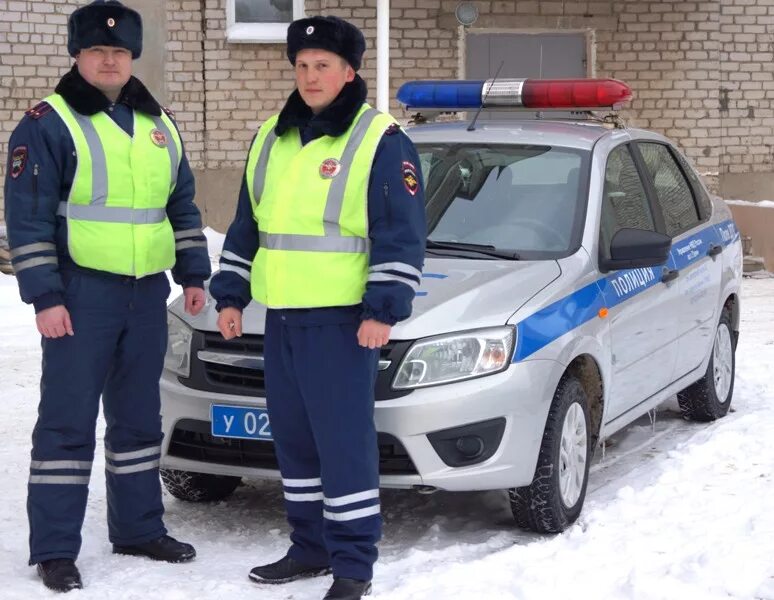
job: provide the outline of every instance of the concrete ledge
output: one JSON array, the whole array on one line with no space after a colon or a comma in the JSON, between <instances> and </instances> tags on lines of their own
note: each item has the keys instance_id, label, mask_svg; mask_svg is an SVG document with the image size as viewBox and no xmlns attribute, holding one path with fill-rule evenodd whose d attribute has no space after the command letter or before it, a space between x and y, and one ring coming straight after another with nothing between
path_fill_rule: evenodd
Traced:
<instances>
[{"instance_id":1,"label":"concrete ledge","mask_svg":"<svg viewBox=\"0 0 774 600\"><path fill-rule=\"evenodd\" d=\"M568 29L572 30L593 29L600 31L615 31L618 24L618 17L608 16L597 17L593 16L553 16L482 14L471 27L476 30L485 29L489 34L501 30L518 30L524 33L541 33ZM460 26L454 14L444 14L438 17L438 25L440 29L453 30Z\"/></svg>"},{"instance_id":2,"label":"concrete ledge","mask_svg":"<svg viewBox=\"0 0 774 600\"><path fill-rule=\"evenodd\" d=\"M750 237L752 241L752 254L763 258L765 269L774 273L774 206L757 206L752 203L746 204L728 204L741 235Z\"/></svg>"},{"instance_id":3,"label":"concrete ledge","mask_svg":"<svg viewBox=\"0 0 774 600\"><path fill-rule=\"evenodd\" d=\"M774 172L747 172L745 173L722 173L719 177L719 195L724 198L729 199L740 199L754 201L767 200L774 199ZM771 234L774 235L774 229Z\"/></svg>"}]
</instances>

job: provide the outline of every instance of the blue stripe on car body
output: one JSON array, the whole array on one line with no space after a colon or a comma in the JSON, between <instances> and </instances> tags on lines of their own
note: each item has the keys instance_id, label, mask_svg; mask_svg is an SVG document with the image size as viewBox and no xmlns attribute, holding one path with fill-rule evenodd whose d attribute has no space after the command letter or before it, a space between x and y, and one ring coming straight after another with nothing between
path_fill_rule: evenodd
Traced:
<instances>
[{"instance_id":1,"label":"blue stripe on car body","mask_svg":"<svg viewBox=\"0 0 774 600\"><path fill-rule=\"evenodd\" d=\"M619 271L608 275L576 291L527 317L517 324L518 337L512 363L524 360L560 337L598 316L600 308L613 308L661 282L661 267L649 267ZM737 241L740 236L732 219L706 228L672 246L667 264L672 269L682 270L705 257L711 245L719 244L725 247Z\"/></svg>"}]
</instances>

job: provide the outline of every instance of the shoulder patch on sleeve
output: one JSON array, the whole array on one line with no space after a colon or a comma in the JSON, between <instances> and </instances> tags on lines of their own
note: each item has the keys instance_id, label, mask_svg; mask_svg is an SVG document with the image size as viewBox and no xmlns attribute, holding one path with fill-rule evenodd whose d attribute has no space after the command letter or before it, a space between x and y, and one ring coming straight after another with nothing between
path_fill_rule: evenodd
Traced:
<instances>
[{"instance_id":1,"label":"shoulder patch on sleeve","mask_svg":"<svg viewBox=\"0 0 774 600\"><path fill-rule=\"evenodd\" d=\"M402 161L401 173L404 184L409 194L413 196L416 195L419 186L419 182L416 169L413 163L406 161Z\"/></svg>"},{"instance_id":2,"label":"shoulder patch on sleeve","mask_svg":"<svg viewBox=\"0 0 774 600\"><path fill-rule=\"evenodd\" d=\"M39 119L53 110L52 106L48 102L43 101L28 110L24 113L31 118L36 120Z\"/></svg>"},{"instance_id":3,"label":"shoulder patch on sleeve","mask_svg":"<svg viewBox=\"0 0 774 600\"><path fill-rule=\"evenodd\" d=\"M398 133L401 129L400 125L397 123L391 123L387 128L384 133L386 135L393 135Z\"/></svg>"},{"instance_id":4,"label":"shoulder patch on sleeve","mask_svg":"<svg viewBox=\"0 0 774 600\"><path fill-rule=\"evenodd\" d=\"M25 169L28 158L28 147L24 145L22 146L18 146L13 149L10 154L10 163L9 174L12 180L18 179Z\"/></svg>"},{"instance_id":5,"label":"shoulder patch on sleeve","mask_svg":"<svg viewBox=\"0 0 774 600\"><path fill-rule=\"evenodd\" d=\"M174 119L175 117L175 113L170 108L165 106L161 106L161 108L169 117Z\"/></svg>"}]
</instances>

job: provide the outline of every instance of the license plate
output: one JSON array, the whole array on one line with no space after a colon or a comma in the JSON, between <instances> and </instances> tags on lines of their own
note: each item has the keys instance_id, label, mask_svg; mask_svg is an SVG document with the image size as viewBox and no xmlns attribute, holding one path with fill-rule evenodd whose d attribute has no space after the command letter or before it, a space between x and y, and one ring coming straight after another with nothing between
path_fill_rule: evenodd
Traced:
<instances>
[{"instance_id":1,"label":"license plate","mask_svg":"<svg viewBox=\"0 0 774 600\"><path fill-rule=\"evenodd\" d=\"M251 408L223 405L211 405L211 432L213 436L225 438L272 440L268 413L266 409L258 408Z\"/></svg>"}]
</instances>

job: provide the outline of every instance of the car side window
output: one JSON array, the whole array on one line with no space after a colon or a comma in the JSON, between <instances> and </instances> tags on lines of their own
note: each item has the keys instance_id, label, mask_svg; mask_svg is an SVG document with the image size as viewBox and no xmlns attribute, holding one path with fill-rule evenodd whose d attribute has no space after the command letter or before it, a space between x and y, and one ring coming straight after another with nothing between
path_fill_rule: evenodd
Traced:
<instances>
[{"instance_id":1,"label":"car side window","mask_svg":"<svg viewBox=\"0 0 774 600\"><path fill-rule=\"evenodd\" d=\"M659 204L665 220L666 232L669 236L674 237L698 224L700 220L693 193L680 168L667 147L663 144L639 142L638 146L644 162L653 182Z\"/></svg>"},{"instance_id":2,"label":"car side window","mask_svg":"<svg viewBox=\"0 0 774 600\"><path fill-rule=\"evenodd\" d=\"M698 204L700 211L700 216L701 220L706 220L712 215L712 202L705 189L702 185L699 176L686 158L678 151L672 148L672 152L692 185L694 190L698 197Z\"/></svg>"},{"instance_id":3,"label":"car side window","mask_svg":"<svg viewBox=\"0 0 774 600\"><path fill-rule=\"evenodd\" d=\"M601 253L604 258L610 258L610 244L615 233L621 229L629 228L655 231L655 226L653 216L646 193L628 146L622 145L611 152L606 165L600 228L600 241Z\"/></svg>"}]
</instances>

